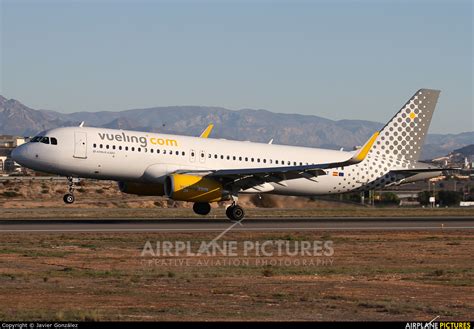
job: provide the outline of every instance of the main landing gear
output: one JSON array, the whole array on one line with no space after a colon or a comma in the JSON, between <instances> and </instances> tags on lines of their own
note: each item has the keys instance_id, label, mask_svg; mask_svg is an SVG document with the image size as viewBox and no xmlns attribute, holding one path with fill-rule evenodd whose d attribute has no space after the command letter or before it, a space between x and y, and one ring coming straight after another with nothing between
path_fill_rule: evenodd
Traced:
<instances>
[{"instance_id":1,"label":"main landing gear","mask_svg":"<svg viewBox=\"0 0 474 329\"><path fill-rule=\"evenodd\" d=\"M235 201L233 201L231 205L226 209L226 214L228 218L232 221L240 221L244 218L245 214L243 208L238 205L237 205ZM196 202L193 206L193 210L196 214L203 215L207 215L211 212L211 207L209 203L205 202Z\"/></svg>"},{"instance_id":2,"label":"main landing gear","mask_svg":"<svg viewBox=\"0 0 474 329\"><path fill-rule=\"evenodd\" d=\"M226 209L226 214L228 218L232 221L240 221L244 218L245 214L243 208L236 204L235 201Z\"/></svg>"},{"instance_id":3,"label":"main landing gear","mask_svg":"<svg viewBox=\"0 0 474 329\"><path fill-rule=\"evenodd\" d=\"M68 183L68 193L63 196L63 200L66 204L70 204L74 203L75 199L74 195L75 183L73 178L71 177L67 177Z\"/></svg>"},{"instance_id":4,"label":"main landing gear","mask_svg":"<svg viewBox=\"0 0 474 329\"><path fill-rule=\"evenodd\" d=\"M193 206L193 211L197 214L202 215L206 215L210 213L211 209L211 207L209 203L203 202L195 202Z\"/></svg>"}]
</instances>

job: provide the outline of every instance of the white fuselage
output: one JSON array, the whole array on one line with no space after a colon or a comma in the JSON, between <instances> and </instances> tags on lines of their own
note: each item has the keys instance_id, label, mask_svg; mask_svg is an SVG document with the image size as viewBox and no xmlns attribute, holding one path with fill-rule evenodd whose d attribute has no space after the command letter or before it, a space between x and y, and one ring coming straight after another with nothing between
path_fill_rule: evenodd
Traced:
<instances>
[{"instance_id":1,"label":"white fuselage","mask_svg":"<svg viewBox=\"0 0 474 329\"><path fill-rule=\"evenodd\" d=\"M67 176L131 182L162 183L165 176L178 170L208 170L250 168L265 168L302 165L344 161L351 157L353 152L247 142L216 139L110 129L81 127L69 127L49 130L41 135L57 139L57 145L47 144L39 142L26 144L15 150L15 160L24 166L37 170ZM302 178L267 184L263 192L292 195L308 195L342 193L360 188L369 181L367 176L353 177L360 174L354 165L345 167L327 170L327 174L313 179Z\"/></svg>"},{"instance_id":2,"label":"white fuselage","mask_svg":"<svg viewBox=\"0 0 474 329\"><path fill-rule=\"evenodd\" d=\"M12 151L12 158L26 167L70 177L80 177L142 183L147 187L155 187L184 172L199 172L200 176L207 175L206 182L225 184L234 199L236 193L269 193L295 195L333 194L383 188L388 185L427 179L441 174L440 169L418 162L423 144L441 91L432 89L419 89L381 130L376 132L360 150L352 152L214 139L100 128L73 127L52 129L37 136L30 142L20 146ZM192 186L193 180L180 184L179 191L187 192L204 189L214 191L220 188L201 186ZM188 174L185 178L190 179L194 174ZM207 208L200 213L209 213ZM234 218L243 216L228 216Z\"/></svg>"}]
</instances>

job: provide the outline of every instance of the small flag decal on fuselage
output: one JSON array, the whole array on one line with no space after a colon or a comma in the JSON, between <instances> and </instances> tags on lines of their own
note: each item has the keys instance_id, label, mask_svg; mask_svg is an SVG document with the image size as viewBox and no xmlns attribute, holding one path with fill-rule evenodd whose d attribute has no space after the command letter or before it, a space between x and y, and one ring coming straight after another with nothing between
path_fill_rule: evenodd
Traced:
<instances>
[{"instance_id":1,"label":"small flag decal on fuselage","mask_svg":"<svg viewBox=\"0 0 474 329\"><path fill-rule=\"evenodd\" d=\"M343 177L344 175L344 173L343 172L339 172L335 171L331 173L333 174L331 175L336 176Z\"/></svg>"}]
</instances>

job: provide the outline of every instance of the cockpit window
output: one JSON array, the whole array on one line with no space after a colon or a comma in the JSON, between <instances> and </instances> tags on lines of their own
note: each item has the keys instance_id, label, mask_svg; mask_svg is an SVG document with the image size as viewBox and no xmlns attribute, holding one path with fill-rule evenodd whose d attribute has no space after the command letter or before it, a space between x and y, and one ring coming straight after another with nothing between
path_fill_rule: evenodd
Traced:
<instances>
[{"instance_id":1,"label":"cockpit window","mask_svg":"<svg viewBox=\"0 0 474 329\"><path fill-rule=\"evenodd\" d=\"M34 136L30 141L31 143L40 142L46 144L57 145L58 143L56 138L54 137L38 136Z\"/></svg>"},{"instance_id":2,"label":"cockpit window","mask_svg":"<svg viewBox=\"0 0 474 329\"><path fill-rule=\"evenodd\" d=\"M41 138L40 142L45 144L49 144L50 143L49 138L50 137L45 137Z\"/></svg>"}]
</instances>

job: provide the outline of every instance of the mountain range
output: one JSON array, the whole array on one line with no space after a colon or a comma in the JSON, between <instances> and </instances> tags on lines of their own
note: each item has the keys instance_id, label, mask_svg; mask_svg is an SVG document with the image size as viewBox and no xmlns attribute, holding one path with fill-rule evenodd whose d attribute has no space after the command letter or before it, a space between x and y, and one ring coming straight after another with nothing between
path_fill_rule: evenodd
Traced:
<instances>
[{"instance_id":1,"label":"mountain range","mask_svg":"<svg viewBox=\"0 0 474 329\"><path fill-rule=\"evenodd\" d=\"M90 126L165 133L172 133L198 136L209 123L214 123L214 129L210 137L259 142L267 142L273 138L275 144L281 144L338 149L342 148L350 149L365 142L373 132L383 127L383 123L360 120L333 120L311 115L289 114L275 113L265 110L244 109L235 111L219 107L183 106L158 107L120 111L78 112L68 114L46 110L36 110L28 107L17 100L0 96L0 134L31 136L43 130L64 126L75 126L84 121L86 126ZM474 143L474 131L455 134L429 134L422 152L422 159L429 159L448 154L453 150Z\"/></svg>"}]
</instances>

